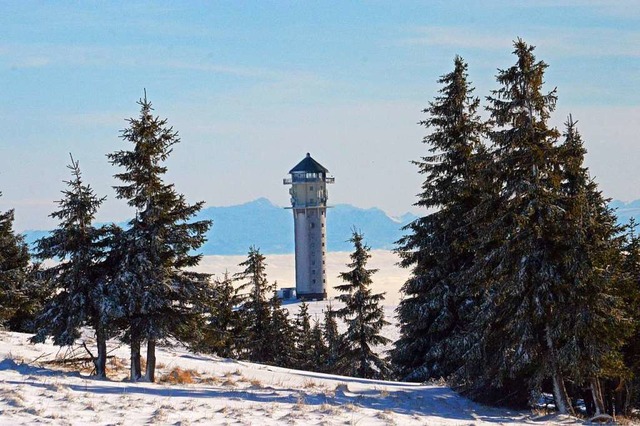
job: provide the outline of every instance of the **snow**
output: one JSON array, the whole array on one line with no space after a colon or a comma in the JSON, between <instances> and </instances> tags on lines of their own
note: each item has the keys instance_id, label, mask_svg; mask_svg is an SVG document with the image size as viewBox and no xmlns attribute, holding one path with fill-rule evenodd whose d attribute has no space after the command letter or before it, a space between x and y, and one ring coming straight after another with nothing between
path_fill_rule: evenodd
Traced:
<instances>
[{"instance_id":1,"label":"snow","mask_svg":"<svg viewBox=\"0 0 640 426\"><path fill-rule=\"evenodd\" d=\"M129 349L115 341L109 341L108 381L90 377L90 364L79 372L77 366L66 367L46 362L60 358L65 350L47 343L34 345L27 342L30 335L0 331L0 425L47 424L95 425L168 424L193 425L197 424L326 425L400 425L561 424L579 424L577 420L566 417L552 416L541 417L535 413L491 408L474 403L458 395L446 386L435 384L422 384L369 380L287 369L191 353L181 347L157 347L157 383L127 383ZM375 292L398 288L403 283L386 281L397 272L386 272L387 277L378 281ZM310 302L309 308L312 318L322 318L321 313L328 302ZM188 380L173 384L161 381L179 368ZM284 270L285 260L267 256L267 263L271 258L271 274L279 266ZM393 324L383 330L384 336L397 339L397 327ZM384 307L388 320L394 323L393 312L395 305L391 303ZM286 304L292 315L297 312L299 303ZM211 267L213 259L206 259L200 269ZM87 336L87 346L93 350L94 342ZM86 356L82 349L72 356ZM331 301L335 308L339 306L337 301Z\"/></svg>"},{"instance_id":2,"label":"snow","mask_svg":"<svg viewBox=\"0 0 640 426\"><path fill-rule=\"evenodd\" d=\"M409 425L427 424L454 425L494 423L501 424L559 424L575 424L574 420L555 417L538 420L530 413L487 408L464 399L445 386L368 380L286 369L190 353L182 348L158 348L158 378L162 378L176 367L193 371L194 384L130 383L126 381L128 347L120 346L110 354L118 357L109 361L110 380L100 380L90 377L87 371L77 372L46 364L45 360L54 358L59 349L49 344L29 345L27 334L0 332L0 339L3 343L0 353L0 414L3 425L35 424L182 424L264 424L334 425L347 424L380 425L396 424ZM115 348L116 342L110 342L110 351Z\"/></svg>"}]
</instances>

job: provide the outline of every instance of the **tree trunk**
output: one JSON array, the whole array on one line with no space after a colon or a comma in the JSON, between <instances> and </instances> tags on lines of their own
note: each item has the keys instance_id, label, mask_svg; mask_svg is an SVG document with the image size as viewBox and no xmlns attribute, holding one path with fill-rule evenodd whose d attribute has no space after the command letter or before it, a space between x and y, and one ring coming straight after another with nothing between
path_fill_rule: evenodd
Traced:
<instances>
[{"instance_id":1,"label":"tree trunk","mask_svg":"<svg viewBox=\"0 0 640 426\"><path fill-rule=\"evenodd\" d=\"M96 376L103 379L106 378L106 365L107 355L106 334L102 326L96 326L96 341L98 353L97 357L94 361L96 372Z\"/></svg>"},{"instance_id":2,"label":"tree trunk","mask_svg":"<svg viewBox=\"0 0 640 426\"><path fill-rule=\"evenodd\" d=\"M599 379L596 377L592 377L590 380L591 386L591 390L595 407L595 415L597 416L606 413L603 395L601 385Z\"/></svg>"},{"instance_id":3,"label":"tree trunk","mask_svg":"<svg viewBox=\"0 0 640 426\"><path fill-rule=\"evenodd\" d=\"M138 332L132 324L130 350L131 348L131 367L130 380L134 382L138 381L141 377L141 370L140 347L140 337Z\"/></svg>"},{"instance_id":4,"label":"tree trunk","mask_svg":"<svg viewBox=\"0 0 640 426\"><path fill-rule=\"evenodd\" d=\"M155 349L156 343L155 339L149 339L147 343L147 349L146 372L146 379L153 383L155 380L155 372L156 362Z\"/></svg>"},{"instance_id":5,"label":"tree trunk","mask_svg":"<svg viewBox=\"0 0 640 426\"><path fill-rule=\"evenodd\" d=\"M549 326L547 325L545 330L546 332L547 347L549 351L549 360L552 373L553 391L557 410L562 414L575 415L573 408L571 405L566 389L563 378L558 366L555 350Z\"/></svg>"}]
</instances>

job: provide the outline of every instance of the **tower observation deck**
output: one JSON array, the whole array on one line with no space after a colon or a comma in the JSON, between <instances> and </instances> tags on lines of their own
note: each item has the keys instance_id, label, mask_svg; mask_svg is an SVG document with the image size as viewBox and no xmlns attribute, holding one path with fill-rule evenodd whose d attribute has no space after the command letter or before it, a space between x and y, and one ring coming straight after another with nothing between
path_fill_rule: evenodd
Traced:
<instances>
[{"instance_id":1,"label":"tower observation deck","mask_svg":"<svg viewBox=\"0 0 640 426\"><path fill-rule=\"evenodd\" d=\"M289 190L294 219L296 284L296 291L298 299L309 300L321 300L327 298L327 289L325 259L326 249L326 226L327 190L326 185L334 183L335 179L328 175L329 171L315 160L307 153L305 158L289 171L290 177L284 179L283 184L292 186Z\"/></svg>"}]
</instances>

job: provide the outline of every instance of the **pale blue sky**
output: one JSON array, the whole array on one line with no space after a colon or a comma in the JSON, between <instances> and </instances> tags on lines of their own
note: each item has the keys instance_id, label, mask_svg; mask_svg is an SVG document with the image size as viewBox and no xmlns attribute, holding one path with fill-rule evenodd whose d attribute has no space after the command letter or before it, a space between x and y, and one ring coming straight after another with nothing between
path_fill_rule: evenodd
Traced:
<instances>
[{"instance_id":1,"label":"pale blue sky","mask_svg":"<svg viewBox=\"0 0 640 426\"><path fill-rule=\"evenodd\" d=\"M138 114L137 102L145 87L157 113L177 129L182 139L169 162L169 177L190 201L205 200L208 205L231 205L264 196L281 205L288 205L287 189L280 180L308 151L336 176L329 193L331 203L349 203L362 207L377 206L394 215L411 210L422 179L410 161L424 155L426 147L420 143L425 131L415 123L423 118L421 111L438 91L437 78L451 70L456 53L469 62L469 74L479 97L496 88L495 70L513 65L512 42L517 36L536 46L537 57L550 64L546 78L548 90L558 86L559 104L553 123L560 126L570 112L578 122L589 152L586 160L606 196L624 200L640 199L640 146L640 1L377 1L58 2L0 1L0 192L0 211L15 207L17 229L48 228L56 223L46 216L54 209L67 176L68 152L79 160L87 182L108 199L98 219L118 221L131 215L123 202L114 198L112 174L116 173L104 154L128 147L117 137L127 118Z\"/></svg>"}]
</instances>

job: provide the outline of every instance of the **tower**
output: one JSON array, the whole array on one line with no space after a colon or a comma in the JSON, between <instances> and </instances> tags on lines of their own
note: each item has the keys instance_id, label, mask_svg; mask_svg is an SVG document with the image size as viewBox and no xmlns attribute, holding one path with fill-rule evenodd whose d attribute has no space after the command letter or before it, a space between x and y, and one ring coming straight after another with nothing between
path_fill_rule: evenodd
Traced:
<instances>
[{"instance_id":1,"label":"tower","mask_svg":"<svg viewBox=\"0 0 640 426\"><path fill-rule=\"evenodd\" d=\"M294 218L296 289L297 297L304 300L319 299L327 299L326 271L325 267L326 235L327 184L334 183L335 179L328 175L328 170L317 162L307 153L305 158L289 171L290 177L284 179L283 184L292 186L289 190Z\"/></svg>"}]
</instances>

